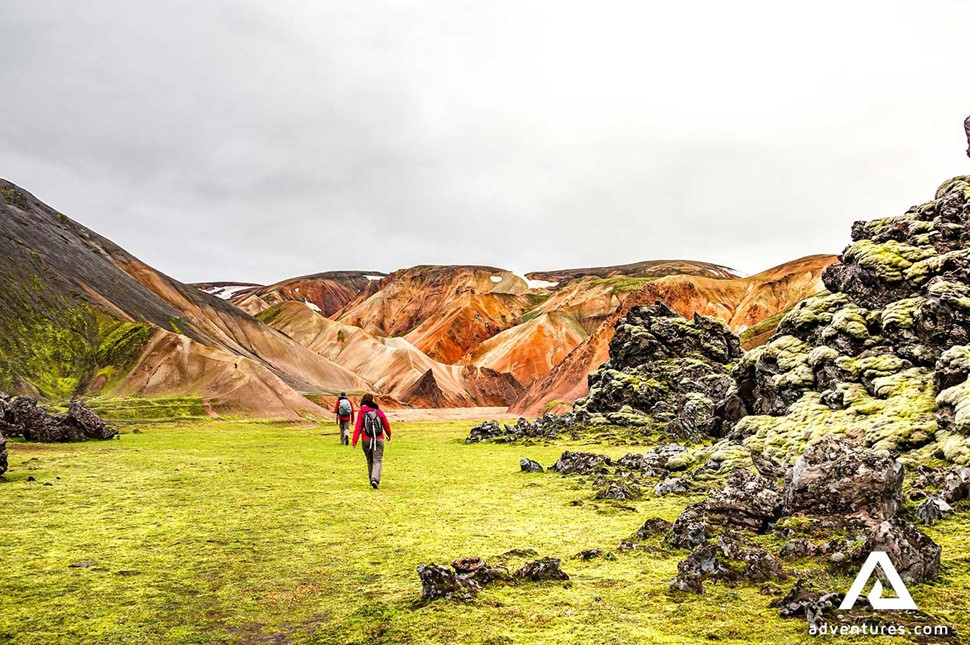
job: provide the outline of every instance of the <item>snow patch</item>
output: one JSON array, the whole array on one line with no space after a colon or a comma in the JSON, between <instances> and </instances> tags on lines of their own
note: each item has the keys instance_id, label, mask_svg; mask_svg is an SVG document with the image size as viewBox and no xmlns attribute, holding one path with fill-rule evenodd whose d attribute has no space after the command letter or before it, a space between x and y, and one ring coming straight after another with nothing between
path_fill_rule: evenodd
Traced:
<instances>
[{"instance_id":1,"label":"snow patch","mask_svg":"<svg viewBox=\"0 0 970 645\"><path fill-rule=\"evenodd\" d=\"M364 277L368 280L371 281L378 281L382 280L384 276L365 275Z\"/></svg>"},{"instance_id":2,"label":"snow patch","mask_svg":"<svg viewBox=\"0 0 970 645\"><path fill-rule=\"evenodd\" d=\"M537 289L550 288L558 286L559 282L553 282L541 280L526 280L527 285L531 289Z\"/></svg>"},{"instance_id":3,"label":"snow patch","mask_svg":"<svg viewBox=\"0 0 970 645\"><path fill-rule=\"evenodd\" d=\"M205 292L225 300L229 300L237 294L255 288L250 285L243 285L241 286L211 287L207 289L201 289Z\"/></svg>"},{"instance_id":4,"label":"snow patch","mask_svg":"<svg viewBox=\"0 0 970 645\"><path fill-rule=\"evenodd\" d=\"M502 282L503 278L499 276L494 275L490 277L490 280L494 283L498 283Z\"/></svg>"},{"instance_id":5,"label":"snow patch","mask_svg":"<svg viewBox=\"0 0 970 645\"><path fill-rule=\"evenodd\" d=\"M309 300L304 300L304 302L308 308L309 308L317 312L322 314L323 313L320 307L314 303L307 301Z\"/></svg>"}]
</instances>

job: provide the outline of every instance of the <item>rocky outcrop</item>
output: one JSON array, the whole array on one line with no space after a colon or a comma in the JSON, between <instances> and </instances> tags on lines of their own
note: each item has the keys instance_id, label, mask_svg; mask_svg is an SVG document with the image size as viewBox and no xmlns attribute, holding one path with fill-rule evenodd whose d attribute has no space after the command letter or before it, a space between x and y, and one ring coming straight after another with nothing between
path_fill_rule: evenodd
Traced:
<instances>
[{"instance_id":1,"label":"rocky outcrop","mask_svg":"<svg viewBox=\"0 0 970 645\"><path fill-rule=\"evenodd\" d=\"M48 442L77 442L91 440L106 440L114 437L119 433L107 425L93 412L78 401L72 402L66 414L51 414L34 399L29 397L0 398L0 434L12 437L21 437L27 441Z\"/></svg>"},{"instance_id":2,"label":"rocky outcrop","mask_svg":"<svg viewBox=\"0 0 970 645\"><path fill-rule=\"evenodd\" d=\"M518 570L514 574L516 578L534 582L553 581L564 581L570 579L569 575L563 571L560 566L560 560L556 558L546 557L538 560L526 563Z\"/></svg>"},{"instance_id":3,"label":"rocky outcrop","mask_svg":"<svg viewBox=\"0 0 970 645\"><path fill-rule=\"evenodd\" d=\"M743 580L753 583L787 579L787 575L778 559L760 547L744 545L737 535L724 534L716 543L705 541L695 546L688 557L678 563L678 574L669 584L669 590L696 593L703 593L703 582L708 581L718 581L735 582Z\"/></svg>"},{"instance_id":4,"label":"rocky outcrop","mask_svg":"<svg viewBox=\"0 0 970 645\"><path fill-rule=\"evenodd\" d=\"M753 472L736 469L729 477L723 489L718 493L701 502L689 506L675 520L667 537L668 544L682 548L693 548L703 543L720 528L727 527L761 533L767 532L782 513L782 496L767 479Z\"/></svg>"},{"instance_id":5,"label":"rocky outcrop","mask_svg":"<svg viewBox=\"0 0 970 645\"><path fill-rule=\"evenodd\" d=\"M889 519L896 516L902 504L903 467L886 452L862 449L831 435L815 443L797 461L787 476L784 492L785 511L789 514L800 513L828 516L861 515L866 519Z\"/></svg>"},{"instance_id":6,"label":"rocky outcrop","mask_svg":"<svg viewBox=\"0 0 970 645\"><path fill-rule=\"evenodd\" d=\"M740 340L721 320L697 315L689 322L661 302L649 307L634 307L618 324L610 346L610 361L589 376L589 395L575 404L574 411L582 419L593 421L603 419L617 425L637 425L659 422L670 436L680 439L699 440L706 436L719 434L724 423L724 405L719 406L734 390L734 382L729 373L729 364L741 357Z\"/></svg>"},{"instance_id":7,"label":"rocky outcrop","mask_svg":"<svg viewBox=\"0 0 970 645\"><path fill-rule=\"evenodd\" d=\"M864 542L849 555L852 561L861 563L874 551L886 552L903 581L907 583L915 583L931 581L938 578L942 548L915 527L900 519L896 518L881 522L872 527Z\"/></svg>"},{"instance_id":8,"label":"rocky outcrop","mask_svg":"<svg viewBox=\"0 0 970 645\"><path fill-rule=\"evenodd\" d=\"M417 571L422 584L422 599L427 602L440 599L449 600L473 600L486 585L497 583L560 581L569 580L569 576L560 568L560 559L547 557L526 563L512 575L506 566L490 566L480 557L457 558L449 568L439 564L426 564L418 566ZM536 555L532 550L513 550L498 558Z\"/></svg>"},{"instance_id":9,"label":"rocky outcrop","mask_svg":"<svg viewBox=\"0 0 970 645\"><path fill-rule=\"evenodd\" d=\"M941 549L934 541L898 516L902 508L903 466L886 452L863 449L837 437L827 437L810 446L786 476L783 491L777 491L775 481L744 470L734 470L722 491L686 508L674 522L665 538L674 547L691 549L691 554L680 563L678 575L670 584L672 590L701 592L704 580L737 580L738 567L727 566L723 560L744 561L743 577L751 581L785 577L779 559L757 546L744 547L745 537L770 531L789 538L778 554L782 558L825 558L829 565L860 564L873 551L885 551L906 581L923 582L938 577ZM854 536L831 539L819 545L793 531L792 526L810 526L821 535L829 534ZM932 507L916 514L935 518L945 502L937 497ZM947 474L937 473L926 485L946 482ZM789 612L803 611L811 602L790 608ZM782 604L792 605L791 598Z\"/></svg>"},{"instance_id":10,"label":"rocky outcrop","mask_svg":"<svg viewBox=\"0 0 970 645\"><path fill-rule=\"evenodd\" d=\"M866 447L914 453L915 458L936 455L960 464L970 463L970 385L966 384L970 368L970 233L970 177L958 177L942 184L933 200L913 208L902 215L853 224L852 243L840 257L841 263L828 266L822 278L830 292L802 301L783 318L772 341L747 353L734 370L738 395L751 415L737 422L732 436L748 446L790 463L819 435L801 432L803 428L824 426L826 434L849 434Z\"/></svg>"},{"instance_id":11,"label":"rocky outcrop","mask_svg":"<svg viewBox=\"0 0 970 645\"><path fill-rule=\"evenodd\" d=\"M432 563L418 566L417 571L422 584L422 600L429 601L440 599L449 600L470 600L476 597L481 588L480 584L469 576L461 574L442 565Z\"/></svg>"},{"instance_id":12,"label":"rocky outcrop","mask_svg":"<svg viewBox=\"0 0 970 645\"><path fill-rule=\"evenodd\" d=\"M631 284L629 279L613 288L611 307L597 310L607 315L595 318L596 324L586 325L591 335L546 375L532 383L512 407L513 412L530 415L542 414L553 404L559 412L588 393L587 375L609 360L609 346L617 323L635 306L662 301L679 314L691 319L695 313L721 318L738 334L760 324L759 338L769 335L777 324L778 314L786 311L801 300L822 290L821 275L824 268L836 260L835 256L819 255L795 260L746 278L737 278L684 270L684 274L667 274L659 279L643 280L641 284ZM572 311L570 302L578 298L566 293L572 287L566 284L543 308L559 307ZM583 320L582 312L573 312L576 319ZM546 275L551 280L563 272Z\"/></svg>"},{"instance_id":13,"label":"rocky outcrop","mask_svg":"<svg viewBox=\"0 0 970 645\"><path fill-rule=\"evenodd\" d=\"M513 427L506 424L501 425L495 420L486 421L472 428L464 443L470 444L485 441L493 441L497 443L508 443L525 439L555 439L564 431L575 427L577 423L575 415L569 414L558 416L549 414L531 422L523 418L519 418Z\"/></svg>"}]
</instances>

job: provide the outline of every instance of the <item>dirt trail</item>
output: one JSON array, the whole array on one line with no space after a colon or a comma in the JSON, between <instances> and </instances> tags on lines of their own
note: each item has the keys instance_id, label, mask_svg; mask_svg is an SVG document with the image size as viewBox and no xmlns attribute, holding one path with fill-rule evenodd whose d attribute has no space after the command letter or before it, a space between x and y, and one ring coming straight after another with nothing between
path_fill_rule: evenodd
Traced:
<instances>
[{"instance_id":1,"label":"dirt trail","mask_svg":"<svg viewBox=\"0 0 970 645\"><path fill-rule=\"evenodd\" d=\"M489 419L517 419L519 415L511 414L506 407L474 407L470 408L413 409L385 410L386 414L391 422L444 421L451 421L472 420L477 421Z\"/></svg>"}]
</instances>

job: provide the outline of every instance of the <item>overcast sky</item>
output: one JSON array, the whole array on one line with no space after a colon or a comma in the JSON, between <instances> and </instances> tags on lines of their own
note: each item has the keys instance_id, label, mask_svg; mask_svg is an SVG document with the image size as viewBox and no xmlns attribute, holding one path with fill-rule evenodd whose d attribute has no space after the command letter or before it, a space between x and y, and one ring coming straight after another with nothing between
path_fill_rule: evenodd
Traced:
<instances>
[{"instance_id":1,"label":"overcast sky","mask_svg":"<svg viewBox=\"0 0 970 645\"><path fill-rule=\"evenodd\" d=\"M3 0L0 17L0 174L177 279L273 281L300 274L339 269L390 270L416 264L490 264L522 272L676 257L717 262L751 273L803 255L843 250L853 220L898 214L928 198L943 179L970 172L961 122L970 111L970 85L966 77L970 3L923 0L911 2L695 2L446 1L197 2Z\"/></svg>"}]
</instances>

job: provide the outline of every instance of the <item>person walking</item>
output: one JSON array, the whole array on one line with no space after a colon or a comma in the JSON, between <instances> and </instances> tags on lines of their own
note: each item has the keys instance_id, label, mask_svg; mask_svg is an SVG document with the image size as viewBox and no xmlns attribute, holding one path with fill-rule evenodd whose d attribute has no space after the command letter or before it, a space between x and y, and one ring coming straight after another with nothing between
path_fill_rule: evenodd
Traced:
<instances>
[{"instance_id":1,"label":"person walking","mask_svg":"<svg viewBox=\"0 0 970 645\"><path fill-rule=\"evenodd\" d=\"M353 404L342 391L335 405L334 411L340 432L340 443L347 446L350 442L350 427L354 420L355 412Z\"/></svg>"},{"instance_id":2,"label":"person walking","mask_svg":"<svg viewBox=\"0 0 970 645\"><path fill-rule=\"evenodd\" d=\"M391 440L391 427L384 413L375 401L373 395L368 393L361 400L351 447L355 448L359 440L363 439L362 448L367 461L368 475L371 485L375 490L379 487L382 469L382 462L385 444Z\"/></svg>"}]
</instances>

